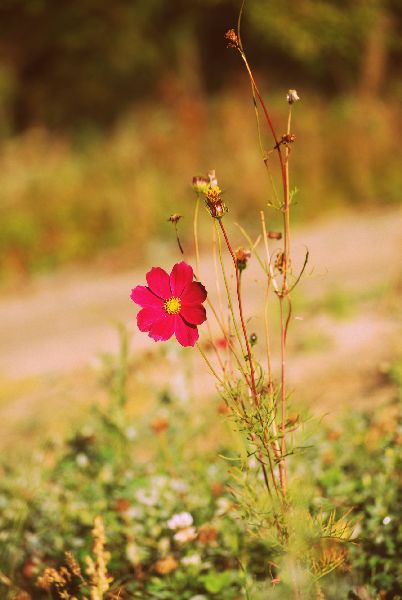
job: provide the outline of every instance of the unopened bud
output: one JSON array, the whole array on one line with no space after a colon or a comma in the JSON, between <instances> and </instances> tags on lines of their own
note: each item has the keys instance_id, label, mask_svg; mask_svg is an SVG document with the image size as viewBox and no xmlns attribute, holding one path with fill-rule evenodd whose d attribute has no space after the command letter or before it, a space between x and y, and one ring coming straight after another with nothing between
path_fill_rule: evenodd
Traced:
<instances>
[{"instance_id":1,"label":"unopened bud","mask_svg":"<svg viewBox=\"0 0 402 600\"><path fill-rule=\"evenodd\" d=\"M296 90L294 89L289 89L286 98L288 103L291 105L299 100L300 100L300 98Z\"/></svg>"},{"instance_id":2,"label":"unopened bud","mask_svg":"<svg viewBox=\"0 0 402 600\"><path fill-rule=\"evenodd\" d=\"M192 180L192 184L193 190L197 193L206 193L206 191L210 183L210 179L202 176L194 176Z\"/></svg>"},{"instance_id":3,"label":"unopened bud","mask_svg":"<svg viewBox=\"0 0 402 600\"><path fill-rule=\"evenodd\" d=\"M251 256L251 254L250 250L239 247L235 252L236 261L237 267L240 270L238 271L242 271L247 267L247 263Z\"/></svg>"},{"instance_id":4,"label":"unopened bud","mask_svg":"<svg viewBox=\"0 0 402 600\"><path fill-rule=\"evenodd\" d=\"M250 336L249 340L251 345L252 346L253 346L257 343L257 339L258 339L256 334L254 333L253 332Z\"/></svg>"},{"instance_id":5,"label":"unopened bud","mask_svg":"<svg viewBox=\"0 0 402 600\"><path fill-rule=\"evenodd\" d=\"M276 269L281 273L285 270L286 262L285 254L282 252L278 252L277 257L276 255L275 265Z\"/></svg>"}]
</instances>

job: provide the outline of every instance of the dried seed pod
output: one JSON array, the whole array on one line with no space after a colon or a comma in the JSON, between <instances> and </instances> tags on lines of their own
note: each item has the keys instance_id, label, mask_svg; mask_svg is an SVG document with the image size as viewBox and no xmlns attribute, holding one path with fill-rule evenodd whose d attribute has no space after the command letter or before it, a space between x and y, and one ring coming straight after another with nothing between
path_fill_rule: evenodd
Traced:
<instances>
[{"instance_id":1,"label":"dried seed pod","mask_svg":"<svg viewBox=\"0 0 402 600\"><path fill-rule=\"evenodd\" d=\"M227 41L227 47L230 48L239 48L239 40L237 35L234 29L229 29L225 34L225 38Z\"/></svg>"}]
</instances>

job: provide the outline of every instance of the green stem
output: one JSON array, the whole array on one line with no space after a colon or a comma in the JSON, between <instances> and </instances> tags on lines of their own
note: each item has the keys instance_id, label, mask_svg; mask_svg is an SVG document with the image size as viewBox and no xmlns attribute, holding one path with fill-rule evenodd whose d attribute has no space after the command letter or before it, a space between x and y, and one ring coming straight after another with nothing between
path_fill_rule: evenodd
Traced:
<instances>
[{"instance_id":1,"label":"green stem","mask_svg":"<svg viewBox=\"0 0 402 600\"><path fill-rule=\"evenodd\" d=\"M196 346L198 350L203 358L208 368L212 374L222 386L226 387L226 384L216 372L201 346L198 342L196 342Z\"/></svg>"},{"instance_id":2,"label":"green stem","mask_svg":"<svg viewBox=\"0 0 402 600\"><path fill-rule=\"evenodd\" d=\"M232 302L230 290L223 259L221 239L218 231L217 230L218 244L218 251L221 268L227 295L229 308L232 318L235 329L236 334L241 350L243 357L245 354L245 350L241 338L234 312L233 304ZM216 219L215 221L215 226L217 229ZM219 223L222 229L221 221Z\"/></svg>"},{"instance_id":3,"label":"green stem","mask_svg":"<svg viewBox=\"0 0 402 600\"><path fill-rule=\"evenodd\" d=\"M200 197L198 193L197 196L196 205L195 207L193 223L193 230L195 247L196 261L196 268L197 276L199 276L200 264L199 248L198 237L198 219L199 213Z\"/></svg>"}]
</instances>

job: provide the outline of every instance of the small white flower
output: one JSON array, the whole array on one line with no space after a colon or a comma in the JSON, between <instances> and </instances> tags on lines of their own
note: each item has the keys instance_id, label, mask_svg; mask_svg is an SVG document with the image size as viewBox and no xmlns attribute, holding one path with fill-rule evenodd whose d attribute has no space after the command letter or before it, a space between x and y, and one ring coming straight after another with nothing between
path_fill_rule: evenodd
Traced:
<instances>
[{"instance_id":1,"label":"small white flower","mask_svg":"<svg viewBox=\"0 0 402 600\"><path fill-rule=\"evenodd\" d=\"M216 513L219 517L227 512L228 512L231 507L231 503L228 499L224 497L220 497L217 501L217 508Z\"/></svg>"},{"instance_id":2,"label":"small white flower","mask_svg":"<svg viewBox=\"0 0 402 600\"><path fill-rule=\"evenodd\" d=\"M130 519L142 519L143 517L143 509L137 506L130 506L126 512L125 510L125 516L129 518Z\"/></svg>"},{"instance_id":3,"label":"small white flower","mask_svg":"<svg viewBox=\"0 0 402 600\"><path fill-rule=\"evenodd\" d=\"M390 516L386 516L383 520L383 524L386 525L387 525L391 522L392 518Z\"/></svg>"},{"instance_id":4,"label":"small white flower","mask_svg":"<svg viewBox=\"0 0 402 600\"><path fill-rule=\"evenodd\" d=\"M76 460L77 464L81 467L85 467L89 464L89 460L87 455L83 453L80 453L76 455Z\"/></svg>"},{"instance_id":5,"label":"small white flower","mask_svg":"<svg viewBox=\"0 0 402 600\"><path fill-rule=\"evenodd\" d=\"M188 484L185 482L181 480L177 479L172 479L170 483L172 490L178 493L186 493L188 490Z\"/></svg>"},{"instance_id":6,"label":"small white flower","mask_svg":"<svg viewBox=\"0 0 402 600\"><path fill-rule=\"evenodd\" d=\"M181 563L185 566L200 566L201 564L201 557L197 554L191 554L193 555L186 556L182 558Z\"/></svg>"},{"instance_id":7,"label":"small white flower","mask_svg":"<svg viewBox=\"0 0 402 600\"><path fill-rule=\"evenodd\" d=\"M172 530L185 528L190 527L193 523L193 518L191 514L187 512L183 512L181 513L175 514L172 518L168 520L167 524L168 528Z\"/></svg>"},{"instance_id":8,"label":"small white flower","mask_svg":"<svg viewBox=\"0 0 402 600\"><path fill-rule=\"evenodd\" d=\"M191 541L195 539L197 534L196 531L195 527L188 527L184 529L180 529L174 536L174 539L179 543L185 543L189 541Z\"/></svg>"},{"instance_id":9,"label":"small white flower","mask_svg":"<svg viewBox=\"0 0 402 600\"><path fill-rule=\"evenodd\" d=\"M138 548L136 544L132 542L127 545L126 550L126 557L131 564L134 565L138 565L140 562L140 553Z\"/></svg>"},{"instance_id":10,"label":"small white flower","mask_svg":"<svg viewBox=\"0 0 402 600\"><path fill-rule=\"evenodd\" d=\"M126 429L126 436L128 440L133 441L137 436L137 432L135 428L131 426Z\"/></svg>"},{"instance_id":11,"label":"small white flower","mask_svg":"<svg viewBox=\"0 0 402 600\"><path fill-rule=\"evenodd\" d=\"M143 490L139 490L136 494L136 497L139 502L147 506L153 506L157 504L158 499L157 494L153 491L148 493Z\"/></svg>"},{"instance_id":12,"label":"small white flower","mask_svg":"<svg viewBox=\"0 0 402 600\"><path fill-rule=\"evenodd\" d=\"M167 477L162 475L156 475L158 476L154 476L151 481L153 489L154 488L160 489L162 488L166 485L167 481Z\"/></svg>"}]
</instances>

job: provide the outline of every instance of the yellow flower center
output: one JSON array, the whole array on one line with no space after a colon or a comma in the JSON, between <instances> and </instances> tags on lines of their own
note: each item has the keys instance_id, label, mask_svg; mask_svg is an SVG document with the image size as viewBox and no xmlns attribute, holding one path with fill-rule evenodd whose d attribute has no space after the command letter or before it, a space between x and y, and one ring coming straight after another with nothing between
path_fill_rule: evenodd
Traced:
<instances>
[{"instance_id":1,"label":"yellow flower center","mask_svg":"<svg viewBox=\"0 0 402 600\"><path fill-rule=\"evenodd\" d=\"M180 298L176 297L173 297L165 301L164 306L164 308L168 314L176 314L180 312L181 306L181 302Z\"/></svg>"}]
</instances>

